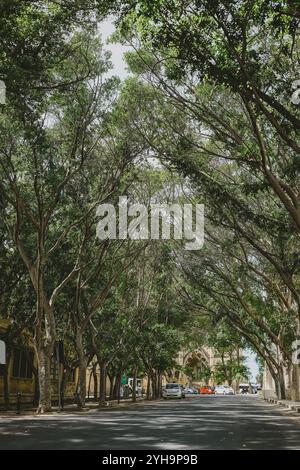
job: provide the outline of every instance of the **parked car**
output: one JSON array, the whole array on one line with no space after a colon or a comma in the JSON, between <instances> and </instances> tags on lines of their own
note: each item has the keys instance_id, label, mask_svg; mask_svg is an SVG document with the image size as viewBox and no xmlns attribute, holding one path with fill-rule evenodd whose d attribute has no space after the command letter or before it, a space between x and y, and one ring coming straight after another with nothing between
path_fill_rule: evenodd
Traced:
<instances>
[{"instance_id":1,"label":"parked car","mask_svg":"<svg viewBox=\"0 0 300 470\"><path fill-rule=\"evenodd\" d=\"M221 395L219 394L223 395L225 394L224 387L223 385L217 385L215 388L215 394L217 395Z\"/></svg>"},{"instance_id":2,"label":"parked car","mask_svg":"<svg viewBox=\"0 0 300 470\"><path fill-rule=\"evenodd\" d=\"M194 387L185 387L184 392L185 390L185 394L191 395L195 394L199 394L199 391Z\"/></svg>"},{"instance_id":3,"label":"parked car","mask_svg":"<svg viewBox=\"0 0 300 470\"><path fill-rule=\"evenodd\" d=\"M241 383L239 386L239 393L242 394L246 394L250 393L250 384L248 383Z\"/></svg>"},{"instance_id":4,"label":"parked car","mask_svg":"<svg viewBox=\"0 0 300 470\"><path fill-rule=\"evenodd\" d=\"M171 398L185 398L185 393L183 389L179 384L175 383L169 383L164 387L162 395L164 399Z\"/></svg>"},{"instance_id":5,"label":"parked car","mask_svg":"<svg viewBox=\"0 0 300 470\"><path fill-rule=\"evenodd\" d=\"M215 388L215 394L218 395L234 395L235 393L232 387L231 387L227 385L217 385Z\"/></svg>"},{"instance_id":6,"label":"parked car","mask_svg":"<svg viewBox=\"0 0 300 470\"><path fill-rule=\"evenodd\" d=\"M211 395L215 394L215 392L214 387L206 386L202 386L199 390L200 394L204 394Z\"/></svg>"},{"instance_id":7,"label":"parked car","mask_svg":"<svg viewBox=\"0 0 300 470\"><path fill-rule=\"evenodd\" d=\"M234 389L230 386L226 385L224 385L225 393L225 395L234 395L235 393Z\"/></svg>"}]
</instances>

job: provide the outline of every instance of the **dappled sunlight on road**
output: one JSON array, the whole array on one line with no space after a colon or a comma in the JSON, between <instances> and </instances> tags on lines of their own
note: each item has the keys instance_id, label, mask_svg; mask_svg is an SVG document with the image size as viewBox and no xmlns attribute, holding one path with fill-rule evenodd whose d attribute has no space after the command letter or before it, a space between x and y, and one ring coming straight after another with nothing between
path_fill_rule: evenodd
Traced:
<instances>
[{"instance_id":1,"label":"dappled sunlight on road","mask_svg":"<svg viewBox=\"0 0 300 470\"><path fill-rule=\"evenodd\" d=\"M175 400L146 404L125 410L94 411L80 416L68 415L3 419L0 426L1 439L0 448L32 449L182 449L300 449L300 423L286 416L274 405L270 405L255 397L247 396L233 396L231 397L193 397L180 401Z\"/></svg>"}]
</instances>

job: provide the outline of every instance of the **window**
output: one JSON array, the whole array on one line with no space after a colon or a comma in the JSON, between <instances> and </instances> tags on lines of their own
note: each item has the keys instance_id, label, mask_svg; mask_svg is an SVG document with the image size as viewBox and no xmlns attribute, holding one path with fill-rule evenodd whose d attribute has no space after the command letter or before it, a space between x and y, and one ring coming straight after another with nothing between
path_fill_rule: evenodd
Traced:
<instances>
[{"instance_id":1,"label":"window","mask_svg":"<svg viewBox=\"0 0 300 470\"><path fill-rule=\"evenodd\" d=\"M54 357L53 357L51 361L51 370L50 372L51 376L51 380L56 381L57 381L59 376L58 375L58 367L57 362Z\"/></svg>"},{"instance_id":2,"label":"window","mask_svg":"<svg viewBox=\"0 0 300 470\"><path fill-rule=\"evenodd\" d=\"M13 367L13 377L20 377L20 370L21 354L21 350L17 349L14 350Z\"/></svg>"},{"instance_id":3,"label":"window","mask_svg":"<svg viewBox=\"0 0 300 470\"><path fill-rule=\"evenodd\" d=\"M75 382L76 370L77 369L72 369L69 376L68 382L74 383Z\"/></svg>"},{"instance_id":4,"label":"window","mask_svg":"<svg viewBox=\"0 0 300 470\"><path fill-rule=\"evenodd\" d=\"M34 359L34 355L33 352L28 351L19 349L15 349L14 351L13 362L13 377L18 378L24 378L31 379L33 373L32 368L32 364Z\"/></svg>"}]
</instances>

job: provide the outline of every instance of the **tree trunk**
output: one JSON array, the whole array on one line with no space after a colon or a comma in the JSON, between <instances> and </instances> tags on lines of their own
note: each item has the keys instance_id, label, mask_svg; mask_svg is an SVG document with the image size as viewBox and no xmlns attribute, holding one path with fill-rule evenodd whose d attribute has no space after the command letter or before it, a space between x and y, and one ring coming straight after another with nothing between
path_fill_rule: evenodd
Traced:
<instances>
[{"instance_id":1,"label":"tree trunk","mask_svg":"<svg viewBox=\"0 0 300 470\"><path fill-rule=\"evenodd\" d=\"M91 379L93 375L93 371L91 370L89 377L88 385L87 396L88 400L90 399L90 395L91 383Z\"/></svg>"},{"instance_id":2,"label":"tree trunk","mask_svg":"<svg viewBox=\"0 0 300 470\"><path fill-rule=\"evenodd\" d=\"M100 362L102 363L99 363L100 367L100 381L99 400L99 406L101 406L105 405L106 399L106 365L104 362Z\"/></svg>"},{"instance_id":3,"label":"tree trunk","mask_svg":"<svg viewBox=\"0 0 300 470\"><path fill-rule=\"evenodd\" d=\"M150 400L150 391L151 379L149 373L148 375L147 386L146 395L146 399L149 400Z\"/></svg>"},{"instance_id":4,"label":"tree trunk","mask_svg":"<svg viewBox=\"0 0 300 470\"><path fill-rule=\"evenodd\" d=\"M157 397L157 385L156 374L154 373L152 373L151 381L152 383L152 397L155 401Z\"/></svg>"},{"instance_id":5,"label":"tree trunk","mask_svg":"<svg viewBox=\"0 0 300 470\"><path fill-rule=\"evenodd\" d=\"M37 413L43 413L51 411L51 379L50 370L52 349L48 346L43 346L37 349L37 354L39 377L39 388L40 392L38 410L37 408Z\"/></svg>"},{"instance_id":6,"label":"tree trunk","mask_svg":"<svg viewBox=\"0 0 300 470\"><path fill-rule=\"evenodd\" d=\"M161 388L162 388L161 386L162 378L161 374L158 374L157 379L157 398L161 398Z\"/></svg>"},{"instance_id":7,"label":"tree trunk","mask_svg":"<svg viewBox=\"0 0 300 470\"><path fill-rule=\"evenodd\" d=\"M300 401L300 365L299 363L297 364L292 364L291 369L291 399L294 401ZM299 340L300 338L300 311L299 314L297 321L297 332L296 339Z\"/></svg>"},{"instance_id":8,"label":"tree trunk","mask_svg":"<svg viewBox=\"0 0 300 470\"><path fill-rule=\"evenodd\" d=\"M117 373L114 384L113 393L113 397L111 398L116 399L118 398L118 389L119 375L121 374Z\"/></svg>"},{"instance_id":9,"label":"tree trunk","mask_svg":"<svg viewBox=\"0 0 300 470\"><path fill-rule=\"evenodd\" d=\"M76 333L76 339L75 343L79 361L78 366L78 373L77 396L77 404L79 408L85 407L86 395L86 381L87 361L83 345L83 334L80 328L77 326Z\"/></svg>"},{"instance_id":10,"label":"tree trunk","mask_svg":"<svg viewBox=\"0 0 300 470\"><path fill-rule=\"evenodd\" d=\"M280 399L285 399L286 396L284 375L283 372L282 367L278 369L278 371L275 383L277 396Z\"/></svg>"},{"instance_id":11,"label":"tree trunk","mask_svg":"<svg viewBox=\"0 0 300 470\"><path fill-rule=\"evenodd\" d=\"M118 372L116 376L115 381L113 392L113 399L121 400L120 399L120 394L121 384L122 372Z\"/></svg>"},{"instance_id":12,"label":"tree trunk","mask_svg":"<svg viewBox=\"0 0 300 470\"><path fill-rule=\"evenodd\" d=\"M51 411L51 359L53 355L56 336L55 316L53 309L46 301L40 269L41 260L39 258L39 267L37 270L37 284L35 287L37 294L37 299L34 342L37 361L37 366L39 378L39 404L37 409L37 413L42 413Z\"/></svg>"},{"instance_id":13,"label":"tree trunk","mask_svg":"<svg viewBox=\"0 0 300 470\"><path fill-rule=\"evenodd\" d=\"M97 401L98 399L98 380L96 366L93 366L92 372L93 376L94 384L94 388L93 397L94 401Z\"/></svg>"},{"instance_id":14,"label":"tree trunk","mask_svg":"<svg viewBox=\"0 0 300 470\"><path fill-rule=\"evenodd\" d=\"M38 369L35 367L33 367L34 383L34 391L33 404L34 406L38 406L40 397L39 378Z\"/></svg>"},{"instance_id":15,"label":"tree trunk","mask_svg":"<svg viewBox=\"0 0 300 470\"><path fill-rule=\"evenodd\" d=\"M122 373L120 373L117 378L117 396L118 404L120 403L121 385L122 377Z\"/></svg>"},{"instance_id":16,"label":"tree trunk","mask_svg":"<svg viewBox=\"0 0 300 470\"><path fill-rule=\"evenodd\" d=\"M113 375L109 375L110 385L109 399L112 400L114 395L115 381L115 377Z\"/></svg>"},{"instance_id":17,"label":"tree trunk","mask_svg":"<svg viewBox=\"0 0 300 470\"><path fill-rule=\"evenodd\" d=\"M132 402L136 402L136 392L137 376L137 369L135 368L133 372L133 383L132 398Z\"/></svg>"},{"instance_id":18,"label":"tree trunk","mask_svg":"<svg viewBox=\"0 0 300 470\"><path fill-rule=\"evenodd\" d=\"M296 401L300 401L300 366L297 364L293 364L291 368L291 400Z\"/></svg>"}]
</instances>

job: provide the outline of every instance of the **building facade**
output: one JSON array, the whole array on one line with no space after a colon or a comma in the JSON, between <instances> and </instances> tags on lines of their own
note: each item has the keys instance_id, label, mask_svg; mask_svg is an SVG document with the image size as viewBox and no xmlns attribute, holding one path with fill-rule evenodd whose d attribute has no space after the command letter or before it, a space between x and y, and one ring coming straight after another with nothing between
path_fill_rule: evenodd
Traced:
<instances>
[{"instance_id":1,"label":"building facade","mask_svg":"<svg viewBox=\"0 0 300 470\"><path fill-rule=\"evenodd\" d=\"M214 348L206 346L193 349L181 349L178 354L176 361L177 366L173 369L166 372L161 378L161 385L163 386L168 382L175 382L185 386L192 384L198 388L204 385L216 386L214 375L215 368L221 361L221 357ZM87 396L94 399L95 389L98 394L100 379L100 370L96 361L92 362L87 370ZM148 380L147 376L142 377L140 376L137 382L138 387L145 392L148 386ZM106 380L106 393L107 397L111 395L114 384L107 375ZM123 389L128 385L132 387L133 378L129 376L127 377L123 376L124 382L121 383L126 386L122 388L121 397L123 396ZM232 387L237 390L239 385L237 381L233 381ZM207 379L204 378L205 374L205 369L207 372ZM241 350L236 353L242 356ZM186 374L189 370L190 375Z\"/></svg>"},{"instance_id":2,"label":"building facade","mask_svg":"<svg viewBox=\"0 0 300 470\"><path fill-rule=\"evenodd\" d=\"M34 404L38 399L38 388L37 367L33 345L24 331L19 346L14 346L11 351L8 358L9 362L5 364L0 364L0 406L9 403L11 405L16 404L19 394L21 403ZM53 360L51 366L51 389L53 401L58 400L59 378L61 381L63 374L63 364L58 364L53 355ZM73 399L76 390L77 370L74 370L70 376L65 388L64 395L65 399ZM8 320L0 320L0 340L5 341L6 337L5 334L10 324Z\"/></svg>"}]
</instances>

